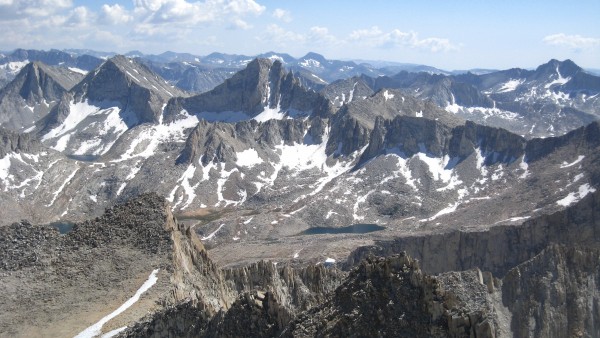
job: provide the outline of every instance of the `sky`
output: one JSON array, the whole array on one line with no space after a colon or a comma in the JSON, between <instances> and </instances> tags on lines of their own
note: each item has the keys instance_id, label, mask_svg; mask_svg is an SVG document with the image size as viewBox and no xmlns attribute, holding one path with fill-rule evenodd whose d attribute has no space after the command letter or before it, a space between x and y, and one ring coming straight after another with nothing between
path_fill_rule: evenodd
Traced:
<instances>
[{"instance_id":1,"label":"sky","mask_svg":"<svg viewBox=\"0 0 600 338\"><path fill-rule=\"evenodd\" d=\"M582 67L600 69L600 0L586 0L573 2L548 0L508 1L376 0L367 1L307 0L115 0L0 0L0 50L9 51L19 48L44 49L88 49L121 53L138 50L146 54L158 54L169 51L206 55L215 52L250 55L273 51L300 57L309 52L316 52L330 59L352 59L377 60L428 65L448 70L481 68L504 69L515 67L533 68L552 59L570 59Z\"/></svg>"}]
</instances>

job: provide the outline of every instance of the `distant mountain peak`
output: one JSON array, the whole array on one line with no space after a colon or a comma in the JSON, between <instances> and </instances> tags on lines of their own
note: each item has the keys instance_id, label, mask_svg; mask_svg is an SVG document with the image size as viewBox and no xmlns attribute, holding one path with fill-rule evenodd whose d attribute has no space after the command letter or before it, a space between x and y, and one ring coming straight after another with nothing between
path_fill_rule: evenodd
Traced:
<instances>
[{"instance_id":1,"label":"distant mountain peak","mask_svg":"<svg viewBox=\"0 0 600 338\"><path fill-rule=\"evenodd\" d=\"M583 70L583 69L576 64L572 60L568 59L561 61L555 59L551 59L550 61L536 68L536 73L545 74L549 74L556 73L557 69L560 73L560 76L565 77L570 77Z\"/></svg>"},{"instance_id":2,"label":"distant mountain peak","mask_svg":"<svg viewBox=\"0 0 600 338\"><path fill-rule=\"evenodd\" d=\"M322 55L314 52L310 52L301 58L299 59L304 60L308 60L310 59L318 61L322 63L328 62L327 61L327 59Z\"/></svg>"}]
</instances>

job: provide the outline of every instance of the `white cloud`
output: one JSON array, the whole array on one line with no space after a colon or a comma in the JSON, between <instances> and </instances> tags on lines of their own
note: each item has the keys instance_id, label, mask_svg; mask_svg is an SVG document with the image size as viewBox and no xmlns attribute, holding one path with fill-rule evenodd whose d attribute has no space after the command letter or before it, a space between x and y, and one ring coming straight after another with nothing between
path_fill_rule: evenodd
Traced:
<instances>
[{"instance_id":1,"label":"white cloud","mask_svg":"<svg viewBox=\"0 0 600 338\"><path fill-rule=\"evenodd\" d=\"M237 28L245 30L251 29L252 27L252 25L241 19L237 18L235 19L233 19L232 22L231 28Z\"/></svg>"},{"instance_id":2,"label":"white cloud","mask_svg":"<svg viewBox=\"0 0 600 338\"><path fill-rule=\"evenodd\" d=\"M291 11L290 13L290 11L279 8L278 8L273 11L272 16L280 21L288 23L292 21Z\"/></svg>"},{"instance_id":3,"label":"white cloud","mask_svg":"<svg viewBox=\"0 0 600 338\"><path fill-rule=\"evenodd\" d=\"M118 4L112 5L104 4L101 9L102 13L100 17L100 23L105 24L124 24L129 22L133 20L133 18L126 9Z\"/></svg>"},{"instance_id":4,"label":"white cloud","mask_svg":"<svg viewBox=\"0 0 600 338\"><path fill-rule=\"evenodd\" d=\"M421 49L434 52L458 50L458 46L454 45L448 39L432 37L420 39L417 33L413 31L405 32L395 29L389 32L384 32L378 26L374 26L368 29L361 29L352 31L349 36L349 41L364 45L371 47L385 48L404 47Z\"/></svg>"},{"instance_id":5,"label":"white cloud","mask_svg":"<svg viewBox=\"0 0 600 338\"><path fill-rule=\"evenodd\" d=\"M80 6L73 9L70 13L65 22L66 25L72 27L78 27L87 26L90 22L94 21L95 13L91 12L86 7Z\"/></svg>"},{"instance_id":6,"label":"white cloud","mask_svg":"<svg viewBox=\"0 0 600 338\"><path fill-rule=\"evenodd\" d=\"M564 47L575 49L583 49L592 48L600 45L600 38L584 37L580 35L569 35L562 33L557 34L549 35L543 38L543 40L546 44Z\"/></svg>"},{"instance_id":7,"label":"white cloud","mask_svg":"<svg viewBox=\"0 0 600 338\"><path fill-rule=\"evenodd\" d=\"M297 44L306 42L306 37L304 35L291 31L286 30L276 24L272 24L267 27L265 33L258 39L275 43L281 46L285 46L289 44Z\"/></svg>"},{"instance_id":8,"label":"white cloud","mask_svg":"<svg viewBox=\"0 0 600 338\"><path fill-rule=\"evenodd\" d=\"M223 22L229 22L229 28L249 29L253 27L243 18L249 16L258 16L264 12L265 7L252 0L209 0L192 2L185 0L134 0L134 15L136 23L133 31L139 34L154 36L158 35L175 34L182 29L188 29L195 26Z\"/></svg>"},{"instance_id":9,"label":"white cloud","mask_svg":"<svg viewBox=\"0 0 600 338\"><path fill-rule=\"evenodd\" d=\"M266 8L252 0L230 0L226 2L224 9L227 12L236 14L241 15L249 15L247 14L255 15L259 15L263 13ZM213 0L206 2L211 2L218 8L223 1L217 1Z\"/></svg>"},{"instance_id":10,"label":"white cloud","mask_svg":"<svg viewBox=\"0 0 600 338\"><path fill-rule=\"evenodd\" d=\"M327 27L315 26L311 27L307 38L308 42L316 44L327 44L334 45L343 43L343 41L338 40L334 35L330 34Z\"/></svg>"},{"instance_id":11,"label":"white cloud","mask_svg":"<svg viewBox=\"0 0 600 338\"><path fill-rule=\"evenodd\" d=\"M55 14L72 7L72 1L70 0L0 0L0 21L17 19L27 17L43 17Z\"/></svg>"}]
</instances>

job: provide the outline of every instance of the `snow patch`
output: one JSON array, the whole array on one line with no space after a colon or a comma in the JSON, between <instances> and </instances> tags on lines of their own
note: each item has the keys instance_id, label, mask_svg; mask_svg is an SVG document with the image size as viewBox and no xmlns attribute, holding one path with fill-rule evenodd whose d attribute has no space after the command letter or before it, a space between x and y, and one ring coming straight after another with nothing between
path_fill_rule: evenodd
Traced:
<instances>
[{"instance_id":1,"label":"snow patch","mask_svg":"<svg viewBox=\"0 0 600 338\"><path fill-rule=\"evenodd\" d=\"M196 183L193 187L190 183L190 181L194 176L196 168L193 164L190 164L186 170L178 181L178 182L183 189L186 196L187 194L187 199L185 203L180 209L181 210L186 209L192 203L196 196L195 190L201 182ZM177 185L171 193L168 199L171 203L173 202L175 193L178 187ZM183 200L179 200L173 207L175 210L178 206Z\"/></svg>"},{"instance_id":2,"label":"snow patch","mask_svg":"<svg viewBox=\"0 0 600 338\"><path fill-rule=\"evenodd\" d=\"M437 212L436 214L429 218L420 220L420 222L425 222L434 220L439 217L443 215L451 213L455 211L456 211L457 208L459 204L457 201L456 203L450 204L449 205L449 206Z\"/></svg>"},{"instance_id":3,"label":"snow patch","mask_svg":"<svg viewBox=\"0 0 600 338\"><path fill-rule=\"evenodd\" d=\"M582 161L585 157L584 155L579 155L577 159L574 162L568 163L565 161L560 165L560 168L567 168L575 165Z\"/></svg>"},{"instance_id":4,"label":"snow patch","mask_svg":"<svg viewBox=\"0 0 600 338\"><path fill-rule=\"evenodd\" d=\"M502 93L514 91L518 86L525 82L525 80L523 79L511 79L505 83L498 89L497 93Z\"/></svg>"},{"instance_id":5,"label":"snow patch","mask_svg":"<svg viewBox=\"0 0 600 338\"><path fill-rule=\"evenodd\" d=\"M75 67L69 67L67 68L73 72L78 73L83 75L87 75L88 71L83 70Z\"/></svg>"},{"instance_id":6,"label":"snow patch","mask_svg":"<svg viewBox=\"0 0 600 338\"><path fill-rule=\"evenodd\" d=\"M203 241L212 239L216 234L224 225L225 224L221 224L217 229L207 236L206 237L202 237L201 240Z\"/></svg>"},{"instance_id":7,"label":"snow patch","mask_svg":"<svg viewBox=\"0 0 600 338\"><path fill-rule=\"evenodd\" d=\"M63 190L65 187L72 179L75 175L79 169L80 168L76 168L73 172L62 184L57 191L54 192L52 200L45 206L49 207L53 205L58 196Z\"/></svg>"},{"instance_id":8,"label":"snow patch","mask_svg":"<svg viewBox=\"0 0 600 338\"><path fill-rule=\"evenodd\" d=\"M250 168L261 163L263 163L263 161L259 156L256 150L252 148L247 149L241 152L237 152L236 155L237 160L236 161L236 165Z\"/></svg>"},{"instance_id":9,"label":"snow patch","mask_svg":"<svg viewBox=\"0 0 600 338\"><path fill-rule=\"evenodd\" d=\"M108 322L112 319L116 317L126 310L138 301L142 294L148 290L156 283L158 279L157 274L159 271L159 269L154 269L148 278L136 292L136 293L117 309L108 315L104 317L99 321L91 326L87 328L74 337L77 338L91 338L95 337L101 333L102 326Z\"/></svg>"},{"instance_id":10,"label":"snow patch","mask_svg":"<svg viewBox=\"0 0 600 338\"><path fill-rule=\"evenodd\" d=\"M87 100L83 100L85 101L74 103L76 102L71 102L68 116L65 119L60 125L52 130L42 137L42 141L61 136L72 130L87 117L97 112L99 108L95 106L89 104Z\"/></svg>"},{"instance_id":11,"label":"snow patch","mask_svg":"<svg viewBox=\"0 0 600 338\"><path fill-rule=\"evenodd\" d=\"M385 99L386 102L389 98L390 99L394 98L394 94L388 92L388 90L385 90L383 93L383 95Z\"/></svg>"},{"instance_id":12,"label":"snow patch","mask_svg":"<svg viewBox=\"0 0 600 338\"><path fill-rule=\"evenodd\" d=\"M577 202L582 199L589 193L593 193L597 190L588 184L587 183L583 185L581 185L578 189L578 191L569 193L566 197L556 202L558 205L566 207L572 204Z\"/></svg>"},{"instance_id":13,"label":"snow patch","mask_svg":"<svg viewBox=\"0 0 600 338\"><path fill-rule=\"evenodd\" d=\"M185 142L185 130L196 126L200 120L195 116L186 115L185 118L177 120L168 124L153 125L141 131L137 137L131 142L130 147L120 158L110 162L120 162L134 158L140 157L143 158L148 158L155 154L156 149L160 143L168 140L174 142Z\"/></svg>"}]
</instances>

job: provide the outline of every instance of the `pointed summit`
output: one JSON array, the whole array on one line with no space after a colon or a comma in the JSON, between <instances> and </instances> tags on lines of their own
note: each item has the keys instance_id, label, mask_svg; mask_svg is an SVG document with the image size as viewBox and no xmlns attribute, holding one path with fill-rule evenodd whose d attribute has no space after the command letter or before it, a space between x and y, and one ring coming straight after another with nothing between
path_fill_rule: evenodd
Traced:
<instances>
[{"instance_id":1,"label":"pointed summit","mask_svg":"<svg viewBox=\"0 0 600 338\"><path fill-rule=\"evenodd\" d=\"M557 75L562 78L566 78L571 77L583 70L577 65L569 59L561 61L555 59L551 59L550 61L544 64L539 66L535 71L534 75L536 79L540 79L544 77L548 77Z\"/></svg>"},{"instance_id":2,"label":"pointed summit","mask_svg":"<svg viewBox=\"0 0 600 338\"><path fill-rule=\"evenodd\" d=\"M154 123L158 122L162 112L162 108L166 101L172 97L186 95L182 91L169 85L157 75L145 66L121 55L117 55L107 61L95 70L89 73L82 82L73 89L75 99L79 101L86 99L91 102L117 102L122 109L135 114L140 123L150 122Z\"/></svg>"},{"instance_id":3,"label":"pointed summit","mask_svg":"<svg viewBox=\"0 0 600 338\"><path fill-rule=\"evenodd\" d=\"M208 120L233 122L253 118L261 121L272 118L281 119L284 115L300 113L306 115L315 114L326 114L329 108L327 100L319 94L309 91L302 87L292 73L286 73L280 61L273 61L269 59L256 59L248 64L246 68L240 71L220 85L208 92L187 98L179 98L170 100L165 112L165 121L175 120L181 113L196 114Z\"/></svg>"},{"instance_id":4,"label":"pointed summit","mask_svg":"<svg viewBox=\"0 0 600 338\"><path fill-rule=\"evenodd\" d=\"M79 156L101 156L108 152L114 143L128 130L144 123L160 123L164 106L169 98L185 93L171 86L145 66L123 56L115 56L87 75L82 81L63 97L46 118L38 123L38 133L44 143L56 150Z\"/></svg>"},{"instance_id":5,"label":"pointed summit","mask_svg":"<svg viewBox=\"0 0 600 338\"><path fill-rule=\"evenodd\" d=\"M0 92L0 124L5 127L16 130L20 130L31 125L37 120L46 115L54 104L72 87L82 78L82 75L63 68L51 67L39 62L32 62L25 66L13 80L5 87Z\"/></svg>"}]
</instances>

